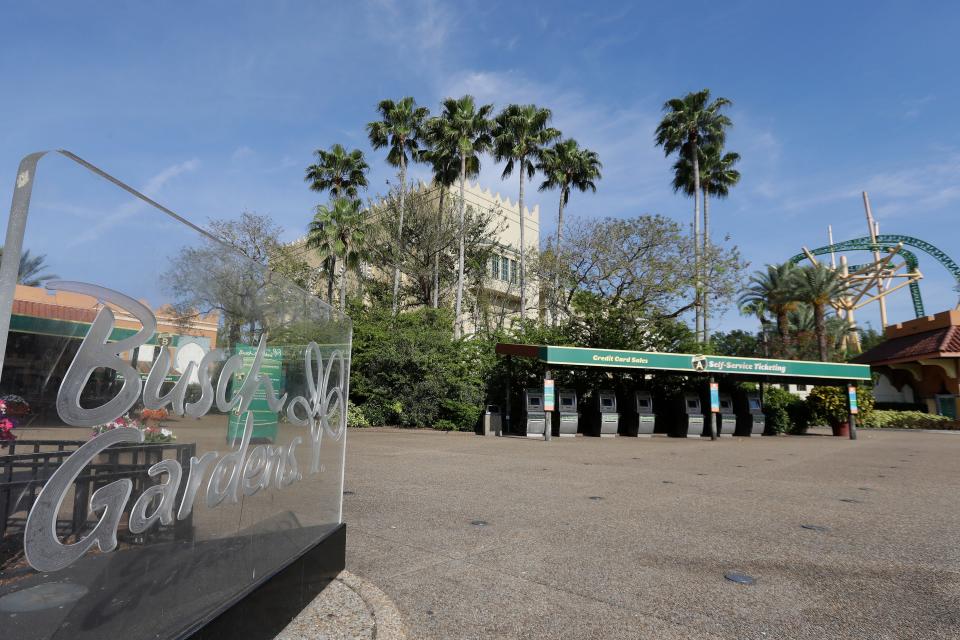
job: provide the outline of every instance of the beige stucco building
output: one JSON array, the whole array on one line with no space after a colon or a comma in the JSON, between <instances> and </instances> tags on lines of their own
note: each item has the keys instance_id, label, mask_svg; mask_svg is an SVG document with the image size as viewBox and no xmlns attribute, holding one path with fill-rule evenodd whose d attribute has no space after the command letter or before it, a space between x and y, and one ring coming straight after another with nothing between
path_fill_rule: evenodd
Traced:
<instances>
[{"instance_id":1,"label":"beige stucco building","mask_svg":"<svg viewBox=\"0 0 960 640\"><path fill-rule=\"evenodd\" d=\"M464 197L467 207L476 211L490 212L495 233L495 245L487 269L484 289L479 292L467 292L462 317L465 333L471 333L476 329L474 323L478 298L482 300L487 321L508 326L520 317L519 273L520 263L520 210L517 202L483 187L477 182L468 182L465 187ZM536 255L540 244L540 218L539 205L524 207L525 241L527 249L527 289L525 317L531 319L538 317L542 310L540 282L530 264L530 257ZM361 268L364 278L390 282L393 268L384 264L364 264ZM315 251L307 251L303 254L311 265L319 269L321 265L321 258ZM459 184L448 189L448 202L457 203L460 196ZM452 307L453 291L444 291L444 303ZM410 187L413 191L436 188L422 183ZM301 247L307 241L305 236L292 243Z\"/></svg>"}]
</instances>

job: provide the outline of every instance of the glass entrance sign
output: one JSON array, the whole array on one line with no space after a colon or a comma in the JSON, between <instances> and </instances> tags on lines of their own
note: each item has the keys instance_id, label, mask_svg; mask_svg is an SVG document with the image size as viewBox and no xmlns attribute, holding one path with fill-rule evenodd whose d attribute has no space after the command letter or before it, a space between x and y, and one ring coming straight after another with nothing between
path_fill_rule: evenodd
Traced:
<instances>
[{"instance_id":1,"label":"glass entrance sign","mask_svg":"<svg viewBox=\"0 0 960 640\"><path fill-rule=\"evenodd\" d=\"M144 195L67 151L27 155L18 171L0 271L0 634L4 639L63 638L175 638L188 636L340 528L351 337L349 319L241 251L242 243L227 244Z\"/></svg>"}]
</instances>

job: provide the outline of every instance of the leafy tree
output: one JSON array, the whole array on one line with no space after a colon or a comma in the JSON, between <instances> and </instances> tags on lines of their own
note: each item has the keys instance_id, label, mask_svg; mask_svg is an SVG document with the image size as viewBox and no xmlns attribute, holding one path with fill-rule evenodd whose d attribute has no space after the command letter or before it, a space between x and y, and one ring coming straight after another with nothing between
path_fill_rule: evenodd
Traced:
<instances>
[{"instance_id":1,"label":"leafy tree","mask_svg":"<svg viewBox=\"0 0 960 640\"><path fill-rule=\"evenodd\" d=\"M372 205L373 215L369 233L370 259L375 264L385 264L394 256L402 272L401 298L415 305L430 306L432 301L442 296L434 292L434 286L440 286L443 293L457 286L457 248L461 236L458 216L448 199L441 210L438 206L439 200L435 190L422 188L409 191L405 198L406 213L403 233L407 239L401 251L394 250L390 242L395 232L391 228L394 212L399 206L399 189L393 189L385 199ZM496 209L478 209L468 206L464 225L466 241L465 272L467 282L478 282L487 276L487 268L498 231ZM434 279L434 267L439 260L438 279ZM375 284L371 292L375 300L378 296Z\"/></svg>"},{"instance_id":2,"label":"leafy tree","mask_svg":"<svg viewBox=\"0 0 960 640\"><path fill-rule=\"evenodd\" d=\"M458 273L454 315L455 335L459 336L462 332L462 308L465 262L465 181L468 176L478 175L480 167L479 154L487 150L492 143L489 116L493 109L492 105L476 106L473 96L466 95L458 99L448 98L443 101L441 114L429 122L427 139L431 142L434 152L448 155L455 154L459 161L459 167L455 172L460 184L459 215L460 228L458 256Z\"/></svg>"},{"instance_id":3,"label":"leafy tree","mask_svg":"<svg viewBox=\"0 0 960 640\"><path fill-rule=\"evenodd\" d=\"M790 284L793 298L797 301L809 304L813 311L819 358L824 361L829 359L828 337L826 322L827 307L840 298L847 292L847 287L836 271L821 264L817 264L795 269L790 279Z\"/></svg>"},{"instance_id":4,"label":"leafy tree","mask_svg":"<svg viewBox=\"0 0 960 640\"><path fill-rule=\"evenodd\" d=\"M331 146L329 150L315 149L316 162L308 166L305 173L305 181L310 183L309 188L314 191L321 192L328 191L333 198L357 198L359 189L368 187L367 176L370 167L365 160L362 151L357 149L348 152L340 143Z\"/></svg>"},{"instance_id":5,"label":"leafy tree","mask_svg":"<svg viewBox=\"0 0 960 640\"><path fill-rule=\"evenodd\" d=\"M494 128L494 154L497 161L507 161L502 174L504 179L510 176L516 166L519 176L519 191L518 202L520 222L520 272L519 276L520 298L520 317L524 319L526 308L526 256L524 206L524 177L532 179L536 172L538 164L543 161L543 152L546 145L561 136L560 131L549 126L552 115L551 110L531 104L525 105L510 104L496 116Z\"/></svg>"},{"instance_id":6,"label":"leafy tree","mask_svg":"<svg viewBox=\"0 0 960 640\"><path fill-rule=\"evenodd\" d=\"M710 90L704 89L698 92L689 93L682 97L669 100L665 103L663 109L666 113L656 130L655 138L657 146L662 146L666 155L677 153L681 156L688 158L692 165L694 192L694 240L695 262L699 262L700 233L699 228L700 221L699 200L701 186L700 163L700 150L706 146L716 146L721 148L725 139L725 130L732 125L732 121L721 112L732 103L729 99L721 98L710 101ZM696 333L702 337L700 285L696 291Z\"/></svg>"},{"instance_id":7,"label":"leafy tree","mask_svg":"<svg viewBox=\"0 0 960 640\"><path fill-rule=\"evenodd\" d=\"M711 341L711 345L713 349L717 354L722 355L744 357L762 357L764 356L760 340L756 334L737 329L725 333L721 332L717 333Z\"/></svg>"},{"instance_id":8,"label":"leafy tree","mask_svg":"<svg viewBox=\"0 0 960 640\"><path fill-rule=\"evenodd\" d=\"M560 195L556 236L556 247L562 246L563 213L572 189L596 192L595 182L601 178L602 165L596 152L581 148L575 139L565 139L544 150L537 169L543 173L545 179L538 190L559 189ZM557 302L559 291L559 274L554 274L553 289L551 296L551 312L555 322L558 311Z\"/></svg>"},{"instance_id":9,"label":"leafy tree","mask_svg":"<svg viewBox=\"0 0 960 640\"><path fill-rule=\"evenodd\" d=\"M400 199L397 244L402 249L403 241L402 231L405 211L404 200L406 188L406 173L410 157L417 158L420 150L419 145L425 120L430 113L426 107L418 107L414 98L407 96L398 101L382 100L377 106L381 119L367 124L367 130L369 139L374 149L388 148L387 160L390 165L398 168L398 174L400 185ZM399 265L394 264L393 299L392 303L393 313L397 313L400 282L400 272Z\"/></svg>"},{"instance_id":10,"label":"leafy tree","mask_svg":"<svg viewBox=\"0 0 960 640\"><path fill-rule=\"evenodd\" d=\"M288 281L267 269L266 265L280 245L279 240L282 229L268 217L245 211L238 219L211 220L208 224L212 236L199 246L182 248L173 258L163 280L174 301L173 307L184 321L216 311L223 319L227 331L222 334L229 346L246 341L253 345L268 328L278 328L284 324L283 300L290 297Z\"/></svg>"},{"instance_id":11,"label":"leafy tree","mask_svg":"<svg viewBox=\"0 0 960 640\"><path fill-rule=\"evenodd\" d=\"M564 314L572 317L584 312L585 308L598 306L596 313L600 314L623 310L622 319L630 328L628 332L643 331L647 323L663 318L677 318L692 308L687 296L695 286L698 275L691 257L689 236L685 235L677 223L662 216L644 215L626 219L609 218L578 221L568 227L567 239L556 255L556 268L565 293L559 304ZM731 297L739 284L743 266L736 246L722 250L716 249L708 256L711 274L715 281L714 292L718 300Z\"/></svg>"}]
</instances>

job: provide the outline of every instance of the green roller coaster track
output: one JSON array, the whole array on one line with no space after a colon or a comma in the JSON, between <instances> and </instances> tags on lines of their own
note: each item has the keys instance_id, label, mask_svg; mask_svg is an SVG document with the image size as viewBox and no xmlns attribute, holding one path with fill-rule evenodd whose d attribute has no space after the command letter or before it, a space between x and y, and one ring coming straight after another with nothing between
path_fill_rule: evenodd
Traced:
<instances>
[{"instance_id":1,"label":"green roller coaster track","mask_svg":"<svg viewBox=\"0 0 960 640\"><path fill-rule=\"evenodd\" d=\"M940 264L950 272L956 283L955 289L960 290L960 267L945 253L928 242L909 236L890 234L878 235L875 243L868 237L860 237L821 247L811 250L812 255L824 255L834 252L863 251L888 251L899 243L919 249L936 259ZM916 317L921 317L925 315L923 302L918 282L913 282L909 286ZM902 249L898 252L903 258L909 270L918 271L918 261L916 255L908 250ZM791 257L790 262L799 263L805 259L805 254L801 253ZM853 265L848 268L853 271L865 265Z\"/></svg>"}]
</instances>

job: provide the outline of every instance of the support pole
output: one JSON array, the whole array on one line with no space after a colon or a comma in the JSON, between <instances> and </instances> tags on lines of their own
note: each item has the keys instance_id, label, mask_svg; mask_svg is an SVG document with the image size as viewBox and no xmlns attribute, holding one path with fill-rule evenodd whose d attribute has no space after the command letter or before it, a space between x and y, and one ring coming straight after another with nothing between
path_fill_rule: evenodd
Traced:
<instances>
[{"instance_id":1,"label":"support pole","mask_svg":"<svg viewBox=\"0 0 960 640\"><path fill-rule=\"evenodd\" d=\"M503 419L505 423L505 434L511 434L511 392L513 372L513 364L511 355L507 355L507 375L506 388L505 409Z\"/></svg>"},{"instance_id":2,"label":"support pole","mask_svg":"<svg viewBox=\"0 0 960 640\"><path fill-rule=\"evenodd\" d=\"M552 419L553 411L556 410L556 393L554 399L554 408L550 411L544 411L545 420L544 429L544 442L550 442L552 437ZM551 372L549 368L546 368L544 374L544 381L552 378Z\"/></svg>"},{"instance_id":3,"label":"support pole","mask_svg":"<svg viewBox=\"0 0 960 640\"><path fill-rule=\"evenodd\" d=\"M717 426L716 424L719 414L715 414L713 410L712 395L712 386L714 383L714 378L711 374L709 378L708 395L708 400L710 403L710 437L712 441L717 440Z\"/></svg>"},{"instance_id":4,"label":"support pole","mask_svg":"<svg viewBox=\"0 0 960 640\"><path fill-rule=\"evenodd\" d=\"M857 428L856 421L857 413L854 413L850 401L850 394L848 391L848 408L849 440L857 440ZM852 388L856 393L856 385L853 383L848 383L848 390Z\"/></svg>"}]
</instances>

